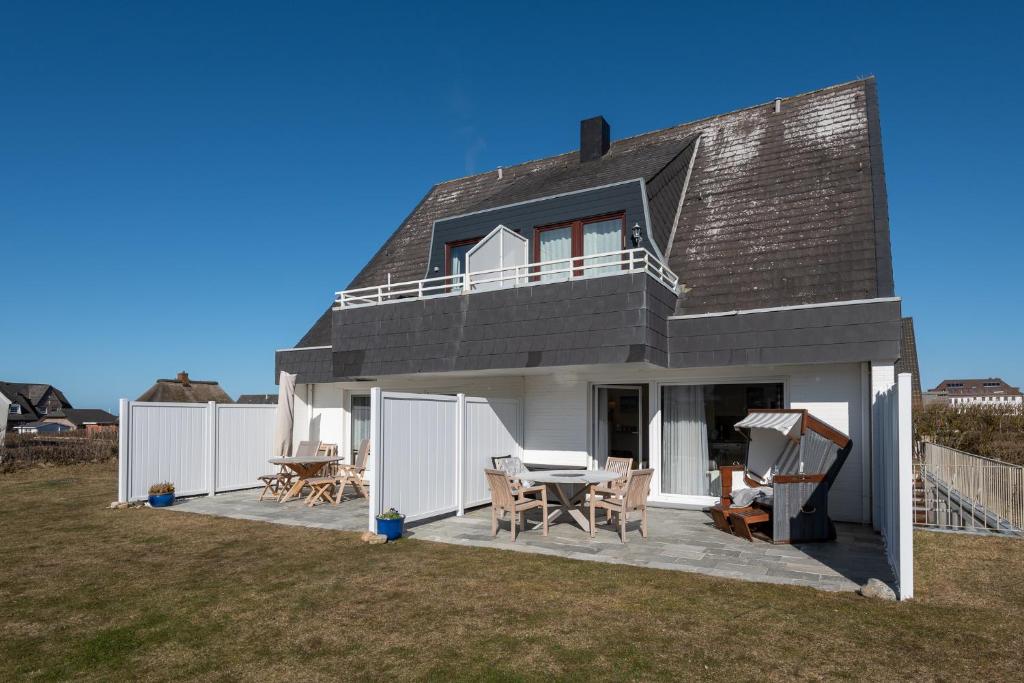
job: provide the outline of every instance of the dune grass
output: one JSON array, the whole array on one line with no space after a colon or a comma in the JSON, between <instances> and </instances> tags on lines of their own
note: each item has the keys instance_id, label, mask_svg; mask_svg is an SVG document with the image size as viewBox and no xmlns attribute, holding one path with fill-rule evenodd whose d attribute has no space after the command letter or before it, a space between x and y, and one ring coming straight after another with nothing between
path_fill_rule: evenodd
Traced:
<instances>
[{"instance_id":1,"label":"dune grass","mask_svg":"<svg viewBox=\"0 0 1024 683\"><path fill-rule=\"evenodd\" d=\"M408 540L382 546L363 546L354 534L144 509L107 510L116 489L112 464L33 468L0 477L0 680L240 680L323 679L454 680L629 680L1006 679L1017 675L1023 645L1019 618L1024 604L1024 541L918 532L918 600L898 605L804 588L736 582L689 574Z\"/></svg>"}]
</instances>

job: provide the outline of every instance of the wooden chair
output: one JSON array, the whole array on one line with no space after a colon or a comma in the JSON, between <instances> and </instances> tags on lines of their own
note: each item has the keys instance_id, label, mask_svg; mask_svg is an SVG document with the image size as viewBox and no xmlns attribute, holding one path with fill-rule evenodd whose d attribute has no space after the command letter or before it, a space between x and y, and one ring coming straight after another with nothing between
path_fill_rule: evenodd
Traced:
<instances>
[{"instance_id":1,"label":"wooden chair","mask_svg":"<svg viewBox=\"0 0 1024 683\"><path fill-rule=\"evenodd\" d=\"M311 507L322 501L337 505L341 503L346 485L351 484L365 498L363 473L369 446L369 439L364 439L360 446L356 465L348 465L337 463L333 472L324 476L313 478L308 480L311 490L306 499L306 504ZM333 452L329 452L328 456L336 456L337 450L335 445Z\"/></svg>"},{"instance_id":2,"label":"wooden chair","mask_svg":"<svg viewBox=\"0 0 1024 683\"><path fill-rule=\"evenodd\" d=\"M648 469L629 471L625 485L620 495L612 495L608 497L601 497L595 496L590 503L590 528L592 537L596 536L596 525L595 514L597 509L604 509L618 514L620 540L625 543L625 533L629 512L639 511L641 515L641 536L647 539L647 502L653 470Z\"/></svg>"},{"instance_id":3,"label":"wooden chair","mask_svg":"<svg viewBox=\"0 0 1024 683\"><path fill-rule=\"evenodd\" d=\"M358 495L364 498L368 497L366 489L370 482L365 476L371 444L370 439L362 439L354 463L350 465L341 465L336 502L340 503L346 485L351 485Z\"/></svg>"},{"instance_id":4,"label":"wooden chair","mask_svg":"<svg viewBox=\"0 0 1024 683\"><path fill-rule=\"evenodd\" d=\"M278 473L258 477L258 481L262 482L264 487L260 494L259 501L263 500L268 493L272 494L278 502L284 493L294 484L297 474L285 465L279 465ZM306 441L301 441L298 446L293 456L307 457L312 455L316 455L320 447L320 442Z\"/></svg>"},{"instance_id":5,"label":"wooden chair","mask_svg":"<svg viewBox=\"0 0 1024 683\"><path fill-rule=\"evenodd\" d=\"M595 486L595 492L599 494L619 496L625 486L626 480L632 467L633 458L615 457L611 456L607 458L606 463L601 469L602 469L620 474L620 478Z\"/></svg>"},{"instance_id":6,"label":"wooden chair","mask_svg":"<svg viewBox=\"0 0 1024 683\"><path fill-rule=\"evenodd\" d=\"M520 458L509 455L492 457L492 463L495 469L501 470L505 472L511 481L513 492L517 497L523 498L527 497L523 490L532 491L536 488L530 480L524 479L524 475L528 476L529 471L525 466Z\"/></svg>"},{"instance_id":7,"label":"wooden chair","mask_svg":"<svg viewBox=\"0 0 1024 683\"><path fill-rule=\"evenodd\" d=\"M522 531L526 529L526 511L536 508L541 508L543 517L543 535L548 536L548 507L546 486L527 487L520 488L518 496L513 490L512 481L504 471L496 469L484 469L492 500L491 514L492 528L492 536L496 538L498 530L498 512L503 517L506 512L510 512L512 542L516 540L517 532L517 518ZM526 498L523 494L528 492L537 492L541 494L541 499Z\"/></svg>"}]
</instances>

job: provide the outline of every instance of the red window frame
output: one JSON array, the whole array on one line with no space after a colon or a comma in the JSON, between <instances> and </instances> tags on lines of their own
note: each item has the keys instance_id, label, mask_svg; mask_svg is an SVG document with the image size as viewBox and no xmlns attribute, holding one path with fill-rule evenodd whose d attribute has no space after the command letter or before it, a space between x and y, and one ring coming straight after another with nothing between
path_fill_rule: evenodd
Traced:
<instances>
[{"instance_id":1,"label":"red window frame","mask_svg":"<svg viewBox=\"0 0 1024 683\"><path fill-rule=\"evenodd\" d=\"M620 249L624 249L626 236L625 225L625 212L616 212L596 215L570 221L565 221L534 227L533 258L534 263L540 262L540 234L545 231L567 228L571 228L571 258L578 259L583 257L583 239L584 233L583 228L585 224L614 219L620 220ZM573 269L583 266L582 262L573 261ZM582 276L582 270L574 270L574 276Z\"/></svg>"},{"instance_id":2,"label":"red window frame","mask_svg":"<svg viewBox=\"0 0 1024 683\"><path fill-rule=\"evenodd\" d=\"M475 244L482 240L482 236L478 237L452 241L445 244L445 276L447 277L452 275L450 265L451 267L451 249L454 247L466 246Z\"/></svg>"}]
</instances>

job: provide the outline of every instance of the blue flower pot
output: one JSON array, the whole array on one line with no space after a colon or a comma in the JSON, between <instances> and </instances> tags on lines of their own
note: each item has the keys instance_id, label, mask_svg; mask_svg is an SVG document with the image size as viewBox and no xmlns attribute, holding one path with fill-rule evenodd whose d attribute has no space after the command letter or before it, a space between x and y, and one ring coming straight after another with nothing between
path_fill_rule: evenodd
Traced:
<instances>
[{"instance_id":1,"label":"blue flower pot","mask_svg":"<svg viewBox=\"0 0 1024 683\"><path fill-rule=\"evenodd\" d=\"M386 536L389 541L393 541L399 539L403 535L405 515L397 519L376 519L377 533Z\"/></svg>"},{"instance_id":2,"label":"blue flower pot","mask_svg":"<svg viewBox=\"0 0 1024 683\"><path fill-rule=\"evenodd\" d=\"M174 502L175 496L173 492L155 495L149 495L148 500L150 505L155 508L171 506Z\"/></svg>"}]
</instances>

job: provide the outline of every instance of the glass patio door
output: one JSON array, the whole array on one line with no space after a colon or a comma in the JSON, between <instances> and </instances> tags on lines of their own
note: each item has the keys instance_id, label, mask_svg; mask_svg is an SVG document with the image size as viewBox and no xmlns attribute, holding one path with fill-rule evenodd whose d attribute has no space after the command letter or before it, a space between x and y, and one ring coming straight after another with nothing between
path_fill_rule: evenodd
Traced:
<instances>
[{"instance_id":1,"label":"glass patio door","mask_svg":"<svg viewBox=\"0 0 1024 683\"><path fill-rule=\"evenodd\" d=\"M370 438L370 395L352 395L350 399L350 433L351 437L350 444L351 449L350 458L353 463L363 439Z\"/></svg>"},{"instance_id":2,"label":"glass patio door","mask_svg":"<svg viewBox=\"0 0 1024 683\"><path fill-rule=\"evenodd\" d=\"M572 255L572 226L559 227L561 228L548 229L538 232L538 260L544 262L559 259L569 259ZM556 282L568 280L570 275L569 271L543 274L547 271L568 269L569 261L540 267L541 275L540 282Z\"/></svg>"}]
</instances>

